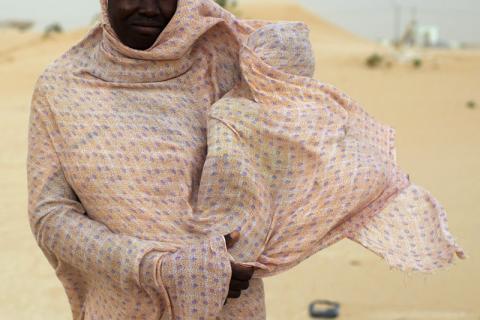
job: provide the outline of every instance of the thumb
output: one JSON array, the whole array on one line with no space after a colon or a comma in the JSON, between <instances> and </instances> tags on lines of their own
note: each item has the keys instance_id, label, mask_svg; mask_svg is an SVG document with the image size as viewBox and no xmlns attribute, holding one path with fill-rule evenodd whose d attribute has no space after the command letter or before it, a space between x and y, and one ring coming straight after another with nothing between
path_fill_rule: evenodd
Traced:
<instances>
[{"instance_id":1,"label":"thumb","mask_svg":"<svg viewBox=\"0 0 480 320\"><path fill-rule=\"evenodd\" d=\"M231 248L239 241L240 237L240 232L236 231L233 231L233 232L225 236L224 236L226 241L226 245L229 250Z\"/></svg>"}]
</instances>

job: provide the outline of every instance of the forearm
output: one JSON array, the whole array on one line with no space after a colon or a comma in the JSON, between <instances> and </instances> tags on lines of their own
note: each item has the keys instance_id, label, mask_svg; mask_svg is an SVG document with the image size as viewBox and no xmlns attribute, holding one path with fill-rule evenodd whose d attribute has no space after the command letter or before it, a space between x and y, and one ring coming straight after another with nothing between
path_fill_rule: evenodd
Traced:
<instances>
[{"instance_id":1,"label":"forearm","mask_svg":"<svg viewBox=\"0 0 480 320\"><path fill-rule=\"evenodd\" d=\"M168 293L170 300L171 319L213 319L221 312L224 302L227 297L232 271L230 263L231 258L226 248L224 236L212 236L197 244L182 248L173 253L164 256L158 269L157 280L160 288L164 288Z\"/></svg>"},{"instance_id":2,"label":"forearm","mask_svg":"<svg viewBox=\"0 0 480 320\"><path fill-rule=\"evenodd\" d=\"M57 149L62 147L62 142L53 138L60 136L55 118L51 113L47 97L44 91L45 87L40 85L36 88L32 101L29 130L27 167L28 189L28 207L29 219L32 231L39 245L53 266L57 268L60 261L70 265L82 272L92 274L101 274L112 279L122 286L126 286L132 283L140 284L144 276L140 274L139 266L145 254L154 249L160 252L173 251L171 247L161 243L143 240L130 236L112 233L104 224L89 218L86 211L74 190L68 182Z\"/></svg>"},{"instance_id":3,"label":"forearm","mask_svg":"<svg viewBox=\"0 0 480 320\"><path fill-rule=\"evenodd\" d=\"M69 206L59 206L50 210L50 213L41 219L34 231L38 243L55 269L59 260L72 266L86 274L101 274L122 286L127 288L134 284L142 286L149 282L148 274L154 271L145 269L140 272L140 264L145 255L152 250L168 252L168 249L157 243L143 240L134 237L112 233L107 227L100 223L91 219Z\"/></svg>"},{"instance_id":4,"label":"forearm","mask_svg":"<svg viewBox=\"0 0 480 320\"><path fill-rule=\"evenodd\" d=\"M142 240L128 235L114 233L103 224L90 218L81 201L82 190L74 190L76 181L68 179L70 173L64 170L63 163L72 159L64 159L64 141L54 116L50 110L48 99L42 90L37 89L33 99L30 123L27 169L29 200L29 218L31 227L37 241L52 265L56 268L60 265L70 266L86 276L84 280L96 278L87 275L94 275L118 284L118 287L133 290L139 287L147 291L152 299L152 303L165 304L173 304L160 306L156 310L170 310L172 314L186 314L185 319L198 319L187 306L194 304L202 295L208 303L198 307L200 314L206 315L219 312L226 296L229 284L231 269L223 235L204 240L183 248L162 242ZM181 295L185 304L169 298Z\"/></svg>"}]
</instances>

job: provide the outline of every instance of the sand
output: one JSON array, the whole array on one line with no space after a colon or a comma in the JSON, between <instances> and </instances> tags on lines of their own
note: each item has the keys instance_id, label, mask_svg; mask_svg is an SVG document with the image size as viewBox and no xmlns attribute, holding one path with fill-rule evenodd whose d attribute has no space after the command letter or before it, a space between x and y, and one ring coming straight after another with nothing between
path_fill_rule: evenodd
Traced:
<instances>
[{"instance_id":1,"label":"sand","mask_svg":"<svg viewBox=\"0 0 480 320\"><path fill-rule=\"evenodd\" d=\"M345 241L319 253L289 272L266 280L268 320L308 319L307 309L309 302L315 299L332 299L342 303L340 319L369 320L433 320L480 319L480 251L478 231L480 224L480 140L480 51L469 50L417 50L424 63L420 70L407 65L393 64L390 68L368 69L364 63L366 57L375 52L391 54L389 49L353 35L305 11L288 1L269 0L273 5L259 5L252 1L239 8L244 17L283 20L300 20L309 24L317 58L317 79L334 84L356 98L373 116L397 129L398 162L416 182L432 191L448 210L451 229L471 257L465 261L459 261L448 270L431 275L408 275L392 270L379 258L358 245ZM25 169L27 129L30 97L36 79L46 65L81 38L86 29L44 39L39 34L0 30L0 126L2 133L0 142L1 202L0 248L1 252L0 293L0 319L42 319L54 320L71 318L67 300L60 284L34 241L27 220L26 176ZM477 101L477 108L471 109L466 107L469 100Z\"/></svg>"}]
</instances>

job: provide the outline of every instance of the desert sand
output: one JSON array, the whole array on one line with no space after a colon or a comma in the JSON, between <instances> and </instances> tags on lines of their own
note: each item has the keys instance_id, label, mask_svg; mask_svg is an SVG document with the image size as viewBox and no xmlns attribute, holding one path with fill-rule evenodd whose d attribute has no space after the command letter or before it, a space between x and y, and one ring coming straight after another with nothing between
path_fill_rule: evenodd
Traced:
<instances>
[{"instance_id":1,"label":"desert sand","mask_svg":"<svg viewBox=\"0 0 480 320\"><path fill-rule=\"evenodd\" d=\"M480 247L479 242L480 214L480 120L480 50L416 50L424 62L421 68L394 63L390 68L369 69L364 64L366 57L375 52L389 54L392 50L353 35L286 1L269 0L262 5L246 3L238 9L244 17L280 20L297 20L306 22L311 27L311 38L316 52L317 64L316 78L335 85L356 99L377 119L397 129L397 148L398 161L416 183L428 188L441 202L449 213L450 229L470 257L465 261L458 261L448 270L429 275L405 274L390 269L383 260L358 245L346 240L317 254L296 268L277 277L266 279L268 320L308 319L307 307L310 301L317 299L331 299L342 303L341 319L366 320L480 320ZM26 166L27 130L30 98L36 79L45 66L85 35L86 29L42 39L41 34L0 30L0 127L2 131L0 143L0 179L1 225L0 319L57 320L71 318L67 299L52 269L38 248L30 231L27 218ZM477 101L477 108L466 108L469 100Z\"/></svg>"}]
</instances>

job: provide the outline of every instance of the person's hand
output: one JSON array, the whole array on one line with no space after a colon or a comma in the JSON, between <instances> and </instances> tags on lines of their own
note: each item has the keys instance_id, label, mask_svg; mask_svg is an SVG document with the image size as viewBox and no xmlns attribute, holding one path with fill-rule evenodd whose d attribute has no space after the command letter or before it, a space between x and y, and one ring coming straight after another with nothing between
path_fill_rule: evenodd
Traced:
<instances>
[{"instance_id":1,"label":"person's hand","mask_svg":"<svg viewBox=\"0 0 480 320\"><path fill-rule=\"evenodd\" d=\"M248 289L250 280L254 272L254 267L247 267L233 263L231 263L232 274L230 282L229 290L227 298L239 298L242 291ZM227 235L223 237L225 237L227 249L231 248L237 243L240 238L240 234L237 230ZM225 299L225 304L227 301Z\"/></svg>"}]
</instances>

